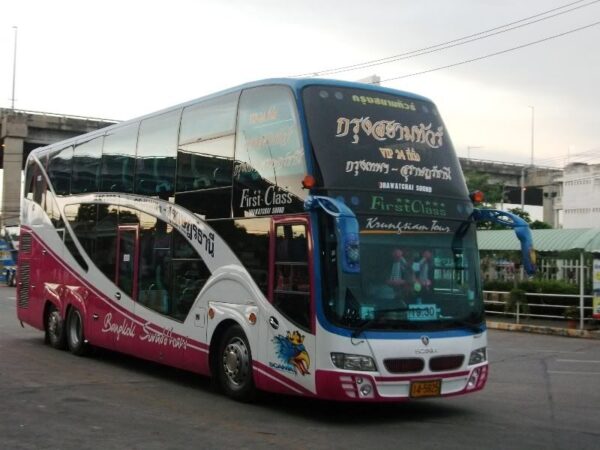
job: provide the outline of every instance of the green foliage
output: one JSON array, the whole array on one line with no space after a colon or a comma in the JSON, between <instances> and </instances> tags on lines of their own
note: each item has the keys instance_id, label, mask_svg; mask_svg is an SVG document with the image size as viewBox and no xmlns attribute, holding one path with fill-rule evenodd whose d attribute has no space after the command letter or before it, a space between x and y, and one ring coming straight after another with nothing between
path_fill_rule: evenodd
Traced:
<instances>
[{"instance_id":1,"label":"green foliage","mask_svg":"<svg viewBox=\"0 0 600 450\"><path fill-rule=\"evenodd\" d=\"M580 318L580 311L578 307L574 306L569 306L564 310L563 315L566 319L572 320L576 320Z\"/></svg>"},{"instance_id":2,"label":"green foliage","mask_svg":"<svg viewBox=\"0 0 600 450\"><path fill-rule=\"evenodd\" d=\"M482 204L486 207L493 207L502 201L502 185L490 183L488 174L472 171L468 171L464 173L466 182L469 192L472 192L478 190L483 192L486 201Z\"/></svg>"},{"instance_id":3,"label":"green foliage","mask_svg":"<svg viewBox=\"0 0 600 450\"><path fill-rule=\"evenodd\" d=\"M535 220L530 224L530 228L533 229L552 229L552 226L549 224L545 222L537 220Z\"/></svg>"},{"instance_id":4,"label":"green foliage","mask_svg":"<svg viewBox=\"0 0 600 450\"><path fill-rule=\"evenodd\" d=\"M522 289L517 288L513 288L509 293L509 297L505 304L505 312L517 312L517 303L519 306L519 312L523 314L529 314L529 306L526 299L526 292Z\"/></svg>"},{"instance_id":5,"label":"green foliage","mask_svg":"<svg viewBox=\"0 0 600 450\"><path fill-rule=\"evenodd\" d=\"M517 284L517 288L525 292L534 293L559 294L579 294L579 287L576 285L557 280L548 280L534 279L522 281ZM497 291L511 291L515 284L511 281L492 280L484 282L484 290Z\"/></svg>"}]
</instances>

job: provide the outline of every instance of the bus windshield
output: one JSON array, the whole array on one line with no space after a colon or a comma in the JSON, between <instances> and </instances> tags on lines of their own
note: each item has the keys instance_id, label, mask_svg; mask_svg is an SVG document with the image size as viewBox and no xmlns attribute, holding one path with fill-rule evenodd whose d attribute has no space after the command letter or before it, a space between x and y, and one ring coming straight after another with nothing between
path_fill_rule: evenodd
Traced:
<instances>
[{"instance_id":1,"label":"bus windshield","mask_svg":"<svg viewBox=\"0 0 600 450\"><path fill-rule=\"evenodd\" d=\"M478 274L479 263L474 226L467 222L457 223L453 233L420 233L374 232L361 231L360 242L360 272L356 274L344 273L338 260L334 231L330 229L325 233L324 254L325 278L324 295L325 315L332 324L345 327L386 330L411 329L437 329L445 327L472 326L479 324L483 319L483 306L480 290Z\"/></svg>"},{"instance_id":2,"label":"bus windshield","mask_svg":"<svg viewBox=\"0 0 600 450\"><path fill-rule=\"evenodd\" d=\"M447 132L435 105L421 98L400 97L383 92L328 86L312 86L305 88L303 96L310 138L313 146L314 155L320 169L323 186L332 189L358 188L362 190L376 190L382 192L397 192L466 198L468 194L460 166Z\"/></svg>"},{"instance_id":3,"label":"bus windshield","mask_svg":"<svg viewBox=\"0 0 600 450\"><path fill-rule=\"evenodd\" d=\"M461 325L474 326L483 320L483 309L479 283L478 257L475 232L470 216L473 210L459 163L444 125L435 106L430 101L416 96L392 94L385 90L316 85L305 88L303 95L309 134L322 185L319 193L342 201L357 215L360 240L360 272L345 273L338 257L340 250L332 221L323 217L323 264L325 268L324 307L326 317L336 325L357 329L433 329Z\"/></svg>"}]
</instances>

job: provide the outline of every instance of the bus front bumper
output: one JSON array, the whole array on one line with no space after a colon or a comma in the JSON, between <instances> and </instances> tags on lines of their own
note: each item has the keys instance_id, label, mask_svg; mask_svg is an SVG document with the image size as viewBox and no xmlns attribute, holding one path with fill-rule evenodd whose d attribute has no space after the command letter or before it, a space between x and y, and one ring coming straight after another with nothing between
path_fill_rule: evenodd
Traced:
<instances>
[{"instance_id":1,"label":"bus front bumper","mask_svg":"<svg viewBox=\"0 0 600 450\"><path fill-rule=\"evenodd\" d=\"M366 372L346 372L323 370L316 370L316 377L317 397L340 401L403 401L415 399L461 395L478 391L484 388L488 377L488 364L484 363L464 371L440 374L433 374L418 376L405 376L399 377L374 375Z\"/></svg>"}]
</instances>

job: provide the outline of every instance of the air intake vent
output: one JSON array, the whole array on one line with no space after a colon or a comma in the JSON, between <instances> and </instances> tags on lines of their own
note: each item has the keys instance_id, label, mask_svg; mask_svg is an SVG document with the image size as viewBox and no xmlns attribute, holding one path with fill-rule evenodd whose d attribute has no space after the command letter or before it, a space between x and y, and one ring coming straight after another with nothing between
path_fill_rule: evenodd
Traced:
<instances>
[{"instance_id":1,"label":"air intake vent","mask_svg":"<svg viewBox=\"0 0 600 450\"><path fill-rule=\"evenodd\" d=\"M419 358L400 358L398 359L388 359L384 360L384 364L389 373L417 373L422 371L424 367L424 360Z\"/></svg>"},{"instance_id":2,"label":"air intake vent","mask_svg":"<svg viewBox=\"0 0 600 450\"><path fill-rule=\"evenodd\" d=\"M29 298L30 270L30 266L29 262L21 262L18 268L19 285L18 288L18 299L17 304L18 308L27 309L29 304Z\"/></svg>"},{"instance_id":3,"label":"air intake vent","mask_svg":"<svg viewBox=\"0 0 600 450\"><path fill-rule=\"evenodd\" d=\"M461 367L465 358L464 355L449 355L447 356L440 356L431 358L429 362L429 366L431 371L445 371L457 369Z\"/></svg>"},{"instance_id":4,"label":"air intake vent","mask_svg":"<svg viewBox=\"0 0 600 450\"><path fill-rule=\"evenodd\" d=\"M30 233L23 233L20 237L19 250L22 252L26 253L30 253L31 252L32 242L32 237Z\"/></svg>"}]
</instances>

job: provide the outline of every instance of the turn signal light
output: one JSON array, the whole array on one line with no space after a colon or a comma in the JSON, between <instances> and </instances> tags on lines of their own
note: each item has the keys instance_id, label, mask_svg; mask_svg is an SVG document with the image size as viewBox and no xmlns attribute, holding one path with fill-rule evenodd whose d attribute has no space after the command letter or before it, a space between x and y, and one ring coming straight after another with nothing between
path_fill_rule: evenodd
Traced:
<instances>
[{"instance_id":1,"label":"turn signal light","mask_svg":"<svg viewBox=\"0 0 600 450\"><path fill-rule=\"evenodd\" d=\"M316 185L316 179L311 175L307 175L303 178L302 183L303 188L307 189L311 189L315 187Z\"/></svg>"},{"instance_id":2,"label":"turn signal light","mask_svg":"<svg viewBox=\"0 0 600 450\"><path fill-rule=\"evenodd\" d=\"M484 195L482 191L476 190L478 191L474 191L470 194L470 198L473 203L476 204L482 203L484 200Z\"/></svg>"}]
</instances>

